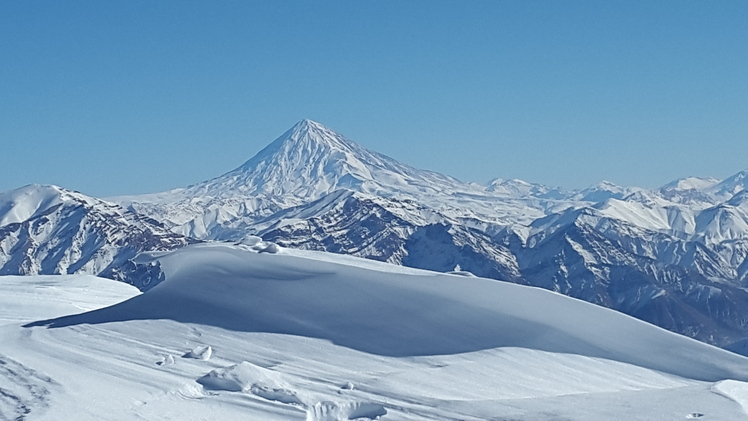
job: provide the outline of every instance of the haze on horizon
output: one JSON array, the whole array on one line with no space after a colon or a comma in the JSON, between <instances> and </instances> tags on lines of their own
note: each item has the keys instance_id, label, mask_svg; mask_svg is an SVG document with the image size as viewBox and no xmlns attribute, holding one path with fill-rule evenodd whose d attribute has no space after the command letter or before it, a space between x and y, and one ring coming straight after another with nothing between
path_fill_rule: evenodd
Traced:
<instances>
[{"instance_id":1,"label":"haze on horizon","mask_svg":"<svg viewBox=\"0 0 748 421\"><path fill-rule=\"evenodd\" d=\"M0 5L0 191L32 183L54 184L98 196L157 192L209 179L239 166L302 118L316 120L362 145L413 166L480 183L499 176L570 188L582 188L605 179L620 185L655 187L684 176L725 177L745 169L748 134L748 3L740 1L711 2L674 1L550 2L323 2L227 2L219 4L192 2L5 2Z\"/></svg>"}]
</instances>

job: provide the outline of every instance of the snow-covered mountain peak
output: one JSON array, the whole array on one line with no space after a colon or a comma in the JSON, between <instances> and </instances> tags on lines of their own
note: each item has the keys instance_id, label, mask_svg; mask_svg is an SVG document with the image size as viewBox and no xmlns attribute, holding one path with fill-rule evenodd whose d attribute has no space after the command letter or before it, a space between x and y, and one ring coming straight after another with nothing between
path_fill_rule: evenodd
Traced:
<instances>
[{"instance_id":1,"label":"snow-covered mountain peak","mask_svg":"<svg viewBox=\"0 0 748 421\"><path fill-rule=\"evenodd\" d=\"M592 188L596 187L601 188L606 188L610 189L615 188L617 189L621 187L607 180L603 180L598 183L597 183L590 187Z\"/></svg>"},{"instance_id":2,"label":"snow-covered mountain peak","mask_svg":"<svg viewBox=\"0 0 748 421\"><path fill-rule=\"evenodd\" d=\"M301 120L251 159L229 174L240 172L255 176L260 175L265 181L282 180L289 177L301 177L305 183L319 179L326 179L350 175L360 182L373 178L369 165L386 167L388 158L379 156L317 122L309 120Z\"/></svg>"},{"instance_id":3,"label":"snow-covered mountain peak","mask_svg":"<svg viewBox=\"0 0 748 421\"><path fill-rule=\"evenodd\" d=\"M724 180L712 178L706 178L690 177L679 179L667 184L659 189L658 193L663 197L671 202L691 205L703 209L708 208L729 200L734 196L748 188L748 170L743 170Z\"/></svg>"},{"instance_id":4,"label":"snow-covered mountain peak","mask_svg":"<svg viewBox=\"0 0 748 421\"><path fill-rule=\"evenodd\" d=\"M516 178L510 179L497 178L489 181L486 191L500 194L513 195L511 196L528 195L532 191L534 186L530 183Z\"/></svg>"},{"instance_id":5,"label":"snow-covered mountain peak","mask_svg":"<svg viewBox=\"0 0 748 421\"><path fill-rule=\"evenodd\" d=\"M722 180L710 177L687 177L675 180L661 187L659 191L677 191L700 190L705 190L719 183Z\"/></svg>"},{"instance_id":6,"label":"snow-covered mountain peak","mask_svg":"<svg viewBox=\"0 0 748 421\"><path fill-rule=\"evenodd\" d=\"M623 187L604 180L585 189L573 196L573 199L590 202L603 202L609 199L621 199L641 189L634 187Z\"/></svg>"},{"instance_id":7,"label":"snow-covered mountain peak","mask_svg":"<svg viewBox=\"0 0 748 421\"><path fill-rule=\"evenodd\" d=\"M315 200L338 189L345 189L390 196L400 193L419 193L449 189L462 191L476 189L449 177L434 172L415 169L384 155L369 150L319 123L309 120L302 120L238 168L214 179L192 186L184 191L185 196L234 197L239 196L268 198L289 205Z\"/></svg>"},{"instance_id":8,"label":"snow-covered mountain peak","mask_svg":"<svg viewBox=\"0 0 748 421\"><path fill-rule=\"evenodd\" d=\"M713 178L687 177L675 180L663 186L655 192L657 194L663 198L671 202L685 205L699 209L704 209L712 206L720 201L714 194L714 189L721 180Z\"/></svg>"},{"instance_id":9,"label":"snow-covered mountain peak","mask_svg":"<svg viewBox=\"0 0 748 421\"><path fill-rule=\"evenodd\" d=\"M20 188L0 193L0 226L23 222L37 215L43 214L50 209L60 204L74 202L80 204L93 205L96 200L82 194L64 189L54 185L31 184Z\"/></svg>"},{"instance_id":10,"label":"snow-covered mountain peak","mask_svg":"<svg viewBox=\"0 0 748 421\"><path fill-rule=\"evenodd\" d=\"M533 197L551 199L559 199L565 197L567 193L559 188L553 188L540 184L528 182L517 178L509 179L496 178L490 181L485 189L486 192L520 198L525 197Z\"/></svg>"},{"instance_id":11,"label":"snow-covered mountain peak","mask_svg":"<svg viewBox=\"0 0 748 421\"><path fill-rule=\"evenodd\" d=\"M252 158L243 164L239 169L251 171L260 164L267 162L269 158L273 158L274 163L278 163L284 159L293 160L306 156L310 158L321 153L328 154L339 152L353 154L360 152L361 147L321 124L305 118L297 123L265 148Z\"/></svg>"}]
</instances>

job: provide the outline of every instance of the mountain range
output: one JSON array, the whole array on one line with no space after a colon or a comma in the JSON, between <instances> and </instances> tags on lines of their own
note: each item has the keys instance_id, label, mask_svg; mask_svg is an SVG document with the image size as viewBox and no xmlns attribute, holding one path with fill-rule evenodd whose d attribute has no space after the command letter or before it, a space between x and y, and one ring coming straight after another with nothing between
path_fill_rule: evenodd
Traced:
<instances>
[{"instance_id":1,"label":"mountain range","mask_svg":"<svg viewBox=\"0 0 748 421\"><path fill-rule=\"evenodd\" d=\"M367 149L316 122L304 119L238 168L205 182L161 193L100 200L53 186L30 186L0 194L0 274L89 273L122 280L145 290L160 280L159 267L138 265L131 260L138 252L172 250L193 242L218 241L241 243L258 236L286 247L348 254L416 268L445 272L451 271L544 288L627 313L670 330L723 347L748 337L748 183L746 170L724 180L691 177L674 181L654 190L618 186L606 181L583 190L568 190L515 180L496 179L484 186L412 167Z\"/></svg>"}]
</instances>

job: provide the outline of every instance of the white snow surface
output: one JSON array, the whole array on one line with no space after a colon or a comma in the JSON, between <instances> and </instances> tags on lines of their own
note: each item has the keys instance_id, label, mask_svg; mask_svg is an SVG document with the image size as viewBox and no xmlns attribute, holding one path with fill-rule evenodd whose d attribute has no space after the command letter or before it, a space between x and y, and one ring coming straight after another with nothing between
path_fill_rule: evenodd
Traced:
<instances>
[{"instance_id":1,"label":"white snow surface","mask_svg":"<svg viewBox=\"0 0 748 421\"><path fill-rule=\"evenodd\" d=\"M429 272L333 254L277 248L275 253L259 252L270 245L250 239L241 245L209 244L189 246L173 252L141 255L139 261L159 260L167 279L144 294L125 284L89 276L0 277L0 419L17 420L347 420L675 420L679 419L730 420L747 419L748 359L666 331L624 315L548 291L481 278Z\"/></svg>"}]
</instances>

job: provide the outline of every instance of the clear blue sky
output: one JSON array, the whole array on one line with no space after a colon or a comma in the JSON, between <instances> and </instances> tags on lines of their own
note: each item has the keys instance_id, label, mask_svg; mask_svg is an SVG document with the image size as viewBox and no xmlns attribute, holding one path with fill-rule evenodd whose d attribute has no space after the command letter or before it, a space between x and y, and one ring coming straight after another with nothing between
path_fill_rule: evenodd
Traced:
<instances>
[{"instance_id":1,"label":"clear blue sky","mask_svg":"<svg viewBox=\"0 0 748 421\"><path fill-rule=\"evenodd\" d=\"M514 178L571 188L584 187L604 179L620 184L654 187L676 178L691 175L725 177L748 167L748 1L288 1L4 1L0 2L0 191L32 183L56 184L97 196L154 192L195 183L234 169L302 118L314 119L366 146L417 167L439 171L467 181L486 182L493 177Z\"/></svg>"}]
</instances>

